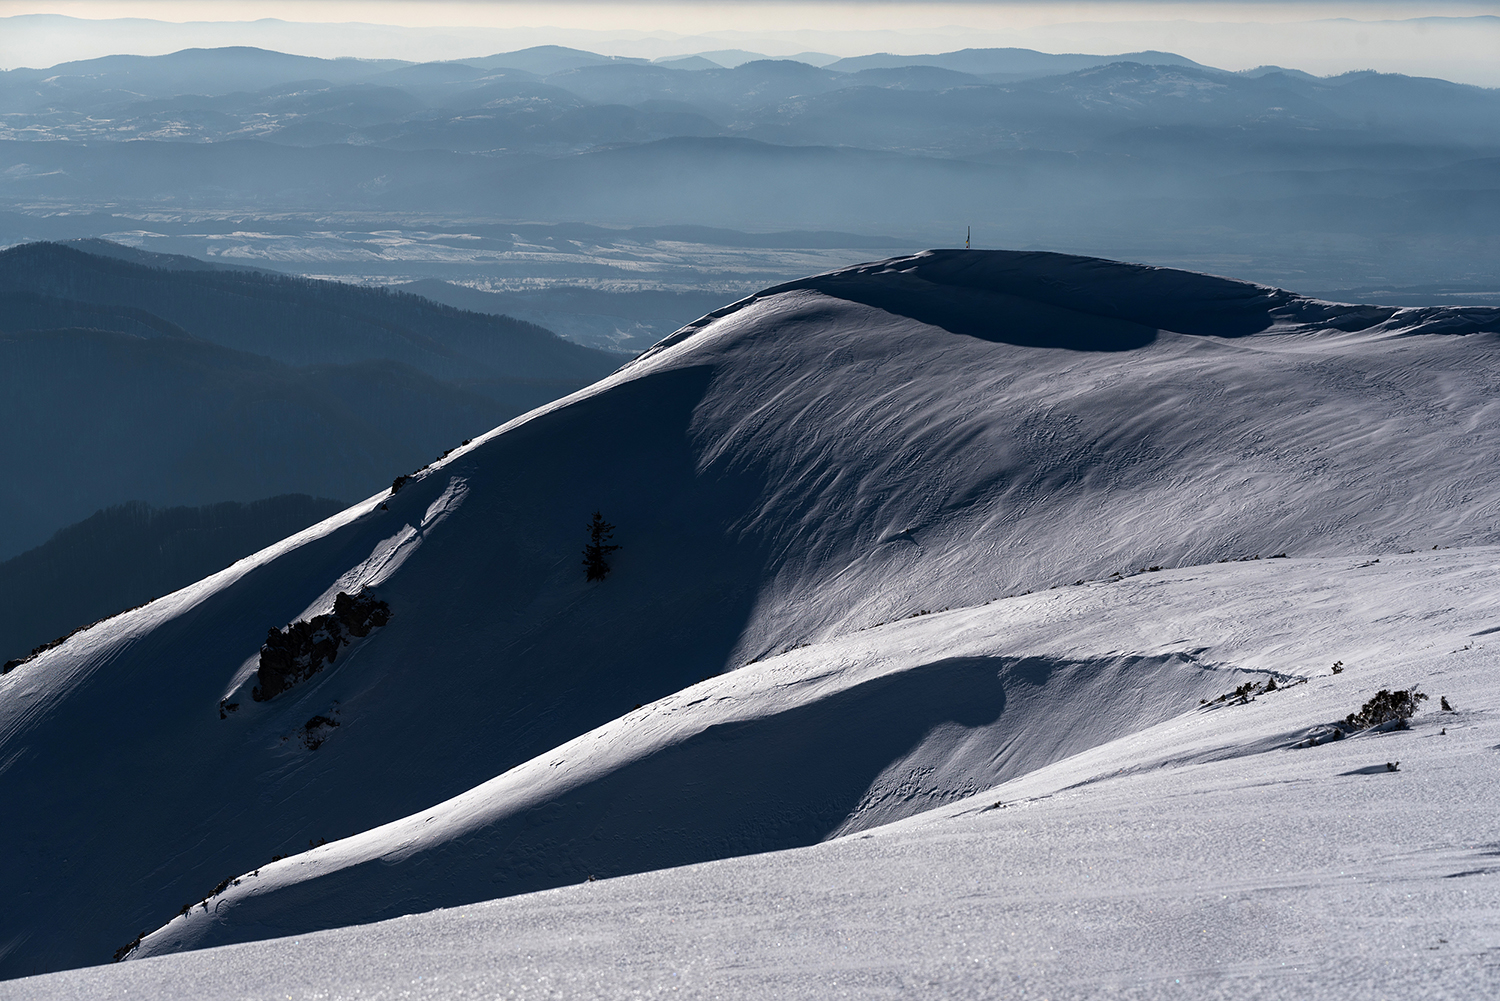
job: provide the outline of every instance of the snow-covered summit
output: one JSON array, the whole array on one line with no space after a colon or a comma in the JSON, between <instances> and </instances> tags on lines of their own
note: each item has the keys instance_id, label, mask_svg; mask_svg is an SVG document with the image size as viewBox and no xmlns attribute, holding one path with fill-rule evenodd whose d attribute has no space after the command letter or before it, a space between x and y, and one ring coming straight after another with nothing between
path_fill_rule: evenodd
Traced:
<instances>
[{"instance_id":1,"label":"snow-covered summit","mask_svg":"<svg viewBox=\"0 0 1500 1001\"><path fill-rule=\"evenodd\" d=\"M942 251L832 273L768 290L692 324L600 383L465 444L400 485L189 588L85 631L0 678L0 802L27 804L8 818L12 849L0 863L0 899L27 901L0 914L0 974L13 976L100 961L224 882L281 856L415 815L700 680L806 643L825 643L891 620L1151 566L1182 566L1260 554L1306 556L1500 541L1500 489L1491 473L1500 311L1340 306L1224 279L1056 255ZM388 621L338 649L332 662L267 702L251 697L266 630L333 613L337 595L363 592L389 607ZM579 557L593 511L618 525L610 577L588 583ZM806 843L851 825L870 783L844 814L826 811L755 843L762 849ZM1030 714L1002 677L1009 725L1050 718L1056 739L1027 768L1078 748L1050 701ZM871 747L859 766L881 775L908 747ZM702 844L689 816L663 822ZM1171 686L1183 698L1199 691L1196 679Z\"/></svg>"},{"instance_id":2,"label":"snow-covered summit","mask_svg":"<svg viewBox=\"0 0 1500 1001\"><path fill-rule=\"evenodd\" d=\"M798 290L810 290L940 326L952 332L1010 344L1080 350L1126 350L1151 343L1160 331L1219 337L1236 337L1276 330L1387 330L1406 333L1469 333L1493 329L1497 311L1491 307L1431 307L1415 309L1330 303L1267 286L1194 272L1048 252L939 250L856 266L777 285L713 313L662 342L657 348L672 345L709 322L752 302Z\"/></svg>"}]
</instances>

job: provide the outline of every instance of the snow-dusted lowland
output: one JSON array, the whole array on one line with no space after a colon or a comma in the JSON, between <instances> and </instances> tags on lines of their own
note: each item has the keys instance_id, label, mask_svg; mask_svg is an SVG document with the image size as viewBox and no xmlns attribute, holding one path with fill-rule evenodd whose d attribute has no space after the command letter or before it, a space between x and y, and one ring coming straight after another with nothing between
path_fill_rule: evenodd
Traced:
<instances>
[{"instance_id":1,"label":"snow-dusted lowland","mask_svg":"<svg viewBox=\"0 0 1500 1001\"><path fill-rule=\"evenodd\" d=\"M1339 306L1226 279L1049 254L933 252L780 285L705 317L598 384L472 441L388 491L185 590L85 630L0 677L0 792L7 842L0 863L0 975L0 998L782 996L1488 997L1500 986L1500 705L1493 637L1500 629L1500 485L1495 476L1500 310ZM312 658L255 697L267 628L346 636L331 664ZM1426 693L1407 730L1348 722L1380 690ZM594 510L618 526L608 579L587 583L579 557Z\"/></svg>"}]
</instances>

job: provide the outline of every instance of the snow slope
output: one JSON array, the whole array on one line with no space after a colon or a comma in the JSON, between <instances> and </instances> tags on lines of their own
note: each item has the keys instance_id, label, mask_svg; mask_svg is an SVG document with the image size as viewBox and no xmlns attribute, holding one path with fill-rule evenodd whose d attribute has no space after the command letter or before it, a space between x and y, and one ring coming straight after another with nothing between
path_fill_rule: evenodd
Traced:
<instances>
[{"instance_id":1,"label":"snow slope","mask_svg":"<svg viewBox=\"0 0 1500 1001\"><path fill-rule=\"evenodd\" d=\"M908 820L811 847L608 879L367 925L0 983L0 998L250 998L687 996L730 997L1490 997L1500 984L1500 870L1493 805L1500 792L1500 703L1496 699L1499 548L1482 547L1394 556L1267 560L1186 568L1055 590L903 622L786 655L759 667L764 680L821 665L824 686L850 653L938 654L959 636L1043 655L1155 655L1193 645L1204 661L1309 678L1241 705L1178 709L1170 719ZM260 894L285 897L300 872L325 870L384 837L386 871L398 874L431 849L421 832L399 824L262 869L214 904L231 921ZM1416 684L1432 697L1407 731L1363 734L1309 748L1296 745L1379 690ZM705 695L753 688L752 670L714 680L600 730L620 745L667 713L729 714ZM428 812L448 823L465 797ZM165 940L180 919L143 942L143 952ZM589 819L575 818L575 834L586 841Z\"/></svg>"},{"instance_id":2,"label":"snow slope","mask_svg":"<svg viewBox=\"0 0 1500 1001\"><path fill-rule=\"evenodd\" d=\"M142 941L142 955L362 922L599 876L678 865L856 832L961 798L1170 717L1246 682L1242 669L1266 669L1284 685L1327 670L1317 662L1330 642L1363 664L1389 659L1389 619L1438 620L1451 613L1455 593L1484 582L1494 568L1495 552L1402 578L1371 596L1349 560L1268 561L1260 572L1206 568L1163 573L1155 586L1105 581L913 619L792 652L702 683L575 739L459 797L367 833L266 867ZM1317 598L1319 624L1275 621L1311 597ZM1194 606L1163 622L1153 600L1191 594ZM1500 612L1500 599L1480 598L1481 613Z\"/></svg>"},{"instance_id":3,"label":"snow slope","mask_svg":"<svg viewBox=\"0 0 1500 1001\"><path fill-rule=\"evenodd\" d=\"M911 615L1136 568L1290 551L1295 557L1494 541L1499 489L1491 476L1500 311L1336 306L1225 279L1046 254L937 252L833 273L769 290L688 327L607 379L461 448L406 483L194 586L87 631L0 679L0 802L27 804L6 818L11 848L0 861L0 911L0 975L16 976L100 961L227 879L283 855L412 816L495 779L508 787L471 820L500 832L527 792L505 772L643 705L752 660ZM620 846L604 860L616 871L801 844L938 803L1168 715L1207 683L1190 661L1121 661L1097 651L1079 662L1064 658L1033 700L1022 664L999 663L1000 683L896 653L800 696L756 696L735 724L762 738L801 712L845 733L881 690L923 693L923 725L975 742L914 798L886 797L905 761L940 762L948 746L920 726L850 749L849 768L788 797L787 822L742 841L715 839L731 815L668 818L681 837ZM265 629L328 611L337 592L365 588L390 606L392 619L308 682L263 704L247 698ZM1105 720L1067 718L1063 698L1100 696L1090 672L1143 669L1171 695ZM570 769L571 787L602 796L624 762L657 767L658 749L702 742L685 721ZM619 525L614 574L588 586L577 562L593 510ZM571 881L580 875L564 862L516 874L511 890ZM1010 731L1048 734L1050 744L994 761ZM1011 647L953 642L950 659L1021 656ZM315 750L303 737L319 715L340 723ZM371 916L429 905L439 898L414 898ZM220 719L223 698L242 707Z\"/></svg>"}]
</instances>

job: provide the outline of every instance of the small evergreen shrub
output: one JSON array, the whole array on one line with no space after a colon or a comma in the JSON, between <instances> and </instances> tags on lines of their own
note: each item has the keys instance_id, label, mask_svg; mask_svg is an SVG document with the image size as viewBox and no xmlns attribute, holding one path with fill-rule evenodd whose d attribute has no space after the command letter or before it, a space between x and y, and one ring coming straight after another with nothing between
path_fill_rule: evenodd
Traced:
<instances>
[{"instance_id":1,"label":"small evergreen shrub","mask_svg":"<svg viewBox=\"0 0 1500 1001\"><path fill-rule=\"evenodd\" d=\"M1278 684L1275 676L1268 674L1267 680L1263 682L1249 681L1237 686L1233 691L1222 694L1212 701L1204 699L1198 705L1214 708L1224 705L1243 705L1254 701L1258 695L1274 692L1306 682L1305 678L1294 680L1285 685Z\"/></svg>"},{"instance_id":2,"label":"small evergreen shrub","mask_svg":"<svg viewBox=\"0 0 1500 1001\"><path fill-rule=\"evenodd\" d=\"M620 549L619 545L610 544L615 526L605 521L601 512L596 511L589 527L590 541L583 551L583 564L586 568L586 579L591 582L603 581L610 572L611 568L606 558L610 554Z\"/></svg>"},{"instance_id":3,"label":"small evergreen shrub","mask_svg":"<svg viewBox=\"0 0 1500 1001\"><path fill-rule=\"evenodd\" d=\"M133 941L115 950L113 954L113 963L119 963L124 959L139 946L142 940L147 933L143 931L137 935Z\"/></svg>"},{"instance_id":4,"label":"small evergreen shrub","mask_svg":"<svg viewBox=\"0 0 1500 1001\"><path fill-rule=\"evenodd\" d=\"M148 601L105 617L75 628L69 632L53 640L35 647L30 653L23 657L9 660L0 665L0 675L7 674L17 667L29 662L41 654L59 646L76 634L85 631L110 619L144 607L157 599L153 598Z\"/></svg>"},{"instance_id":5,"label":"small evergreen shrub","mask_svg":"<svg viewBox=\"0 0 1500 1001\"><path fill-rule=\"evenodd\" d=\"M1392 729L1403 729L1407 727L1409 718L1417 712L1419 703L1429 698L1414 687L1408 690L1391 691L1382 689L1362 706L1359 712L1349 714L1343 723L1351 729L1365 729L1382 726Z\"/></svg>"}]
</instances>

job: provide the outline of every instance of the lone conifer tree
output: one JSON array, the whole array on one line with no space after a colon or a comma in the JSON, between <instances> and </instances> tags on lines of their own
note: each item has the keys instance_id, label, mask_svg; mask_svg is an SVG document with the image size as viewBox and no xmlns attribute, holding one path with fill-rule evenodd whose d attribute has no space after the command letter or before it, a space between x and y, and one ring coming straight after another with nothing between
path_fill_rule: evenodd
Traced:
<instances>
[{"instance_id":1,"label":"lone conifer tree","mask_svg":"<svg viewBox=\"0 0 1500 1001\"><path fill-rule=\"evenodd\" d=\"M610 544L608 540L612 537L615 526L605 521L601 512L596 511L589 527L591 541L583 550L583 563L586 568L588 581L603 581L611 570L606 558L609 554L618 550L621 546Z\"/></svg>"}]
</instances>

